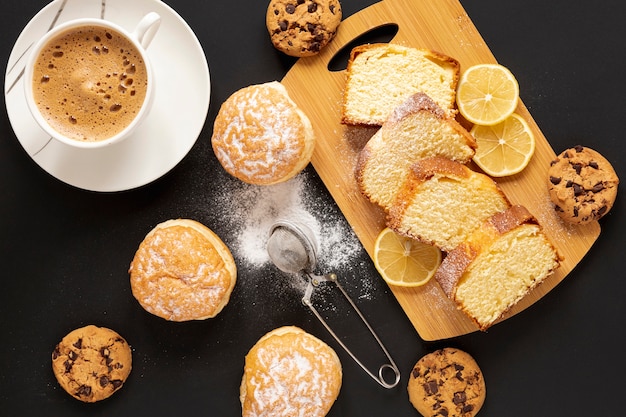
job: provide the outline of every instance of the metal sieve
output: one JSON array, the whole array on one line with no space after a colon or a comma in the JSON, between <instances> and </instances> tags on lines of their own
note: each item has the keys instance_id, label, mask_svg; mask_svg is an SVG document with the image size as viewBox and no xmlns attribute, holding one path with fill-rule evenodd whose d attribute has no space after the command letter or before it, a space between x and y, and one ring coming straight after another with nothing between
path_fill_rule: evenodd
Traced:
<instances>
[{"instance_id":1,"label":"metal sieve","mask_svg":"<svg viewBox=\"0 0 626 417\"><path fill-rule=\"evenodd\" d=\"M396 386L400 380L400 371L378 336L358 308L338 281L336 274L314 275L313 271L317 262L317 242L312 231L305 225L289 221L283 220L275 223L270 230L270 234L267 244L268 255L276 267L284 272L294 274L303 273L309 280L302 301L311 311L340 345L365 372L383 387L392 388ZM368 329L382 350L389 362L384 364L379 367L377 376L373 373L362 363L329 326L327 322L315 307L311 300L314 290L322 282L334 283ZM394 374L394 379L391 383L386 381L384 376L385 370L391 370Z\"/></svg>"}]
</instances>

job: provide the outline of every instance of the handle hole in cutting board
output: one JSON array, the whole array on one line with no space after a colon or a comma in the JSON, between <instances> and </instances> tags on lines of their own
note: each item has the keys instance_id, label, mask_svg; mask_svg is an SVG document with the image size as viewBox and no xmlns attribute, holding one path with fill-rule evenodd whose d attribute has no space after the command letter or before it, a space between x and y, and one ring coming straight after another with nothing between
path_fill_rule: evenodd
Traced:
<instances>
[{"instance_id":1,"label":"handle hole in cutting board","mask_svg":"<svg viewBox=\"0 0 626 417\"><path fill-rule=\"evenodd\" d=\"M374 28L358 36L338 50L328 63L327 69L332 72L338 72L346 69L352 49L357 46L369 43L388 43L395 37L400 27L396 24L386 24Z\"/></svg>"}]
</instances>

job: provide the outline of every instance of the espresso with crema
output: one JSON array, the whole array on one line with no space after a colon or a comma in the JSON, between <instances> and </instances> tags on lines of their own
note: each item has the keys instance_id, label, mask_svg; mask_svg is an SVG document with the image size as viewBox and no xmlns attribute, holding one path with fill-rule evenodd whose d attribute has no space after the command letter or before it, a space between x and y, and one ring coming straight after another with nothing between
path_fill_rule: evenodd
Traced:
<instances>
[{"instance_id":1,"label":"espresso with crema","mask_svg":"<svg viewBox=\"0 0 626 417\"><path fill-rule=\"evenodd\" d=\"M112 137L123 130L135 119L145 100L148 78L146 66L140 53L129 39L112 29L98 26L83 26L69 29L49 41L36 60L33 79L33 91L35 100L40 111L51 127L65 136L80 141L100 141Z\"/></svg>"}]
</instances>

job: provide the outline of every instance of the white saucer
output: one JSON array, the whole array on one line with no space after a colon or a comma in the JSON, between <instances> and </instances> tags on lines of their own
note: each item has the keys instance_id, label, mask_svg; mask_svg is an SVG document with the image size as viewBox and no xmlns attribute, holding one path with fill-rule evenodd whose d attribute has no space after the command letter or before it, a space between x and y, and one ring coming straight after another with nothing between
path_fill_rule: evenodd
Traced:
<instances>
[{"instance_id":1,"label":"white saucer","mask_svg":"<svg viewBox=\"0 0 626 417\"><path fill-rule=\"evenodd\" d=\"M27 25L18 38L9 58L5 80L5 94L8 116L18 140L32 159L46 171L63 182L86 190L109 192L127 190L142 186L162 176L179 163L194 145L205 123L210 101L210 79L207 61L198 39L184 20L166 4L158 0L55 0L39 12ZM75 149L50 138L35 122L26 105L21 74L30 46L52 26L79 17L104 17L132 31L141 17L152 10L159 13L162 19L160 28L148 50L155 71L156 87L153 109L131 137L119 143L96 150Z\"/></svg>"}]
</instances>

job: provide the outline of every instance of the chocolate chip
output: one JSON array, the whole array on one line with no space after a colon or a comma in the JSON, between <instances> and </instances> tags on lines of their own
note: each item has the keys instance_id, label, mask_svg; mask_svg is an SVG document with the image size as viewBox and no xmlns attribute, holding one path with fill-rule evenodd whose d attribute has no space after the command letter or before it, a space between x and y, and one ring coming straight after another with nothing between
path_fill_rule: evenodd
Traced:
<instances>
[{"instance_id":1,"label":"chocolate chip","mask_svg":"<svg viewBox=\"0 0 626 417\"><path fill-rule=\"evenodd\" d=\"M463 403L465 403L467 400L466 393L463 391L459 392L455 392L453 395L453 403L457 405Z\"/></svg>"},{"instance_id":2,"label":"chocolate chip","mask_svg":"<svg viewBox=\"0 0 626 417\"><path fill-rule=\"evenodd\" d=\"M580 175L582 168L583 167L581 163L573 163L572 166L574 169L577 175Z\"/></svg>"},{"instance_id":3,"label":"chocolate chip","mask_svg":"<svg viewBox=\"0 0 626 417\"><path fill-rule=\"evenodd\" d=\"M438 385L436 381L432 380L427 382L423 385L423 387L427 395L433 395L437 394L438 390Z\"/></svg>"},{"instance_id":4,"label":"chocolate chip","mask_svg":"<svg viewBox=\"0 0 626 417\"><path fill-rule=\"evenodd\" d=\"M81 349L82 347L82 338L79 339L72 345L78 349Z\"/></svg>"},{"instance_id":5,"label":"chocolate chip","mask_svg":"<svg viewBox=\"0 0 626 417\"><path fill-rule=\"evenodd\" d=\"M54 350L52 354L52 360L56 360L60 355L60 353L59 346L57 345Z\"/></svg>"},{"instance_id":6,"label":"chocolate chip","mask_svg":"<svg viewBox=\"0 0 626 417\"><path fill-rule=\"evenodd\" d=\"M553 185L557 185L561 182L562 178L560 177L558 177L550 176L549 180Z\"/></svg>"},{"instance_id":7,"label":"chocolate chip","mask_svg":"<svg viewBox=\"0 0 626 417\"><path fill-rule=\"evenodd\" d=\"M459 381L463 381L464 380L463 375L461 371L457 371L455 375L455 376Z\"/></svg>"},{"instance_id":8,"label":"chocolate chip","mask_svg":"<svg viewBox=\"0 0 626 417\"><path fill-rule=\"evenodd\" d=\"M313 42L308 48L309 51L314 52L319 52L321 49L321 44L318 42Z\"/></svg>"},{"instance_id":9,"label":"chocolate chip","mask_svg":"<svg viewBox=\"0 0 626 417\"><path fill-rule=\"evenodd\" d=\"M289 25L288 21L284 20L281 20L279 23L279 27L281 31L286 31L288 29Z\"/></svg>"},{"instance_id":10,"label":"chocolate chip","mask_svg":"<svg viewBox=\"0 0 626 417\"><path fill-rule=\"evenodd\" d=\"M305 0L297 0L297 4L299 5L304 4Z\"/></svg>"},{"instance_id":11,"label":"chocolate chip","mask_svg":"<svg viewBox=\"0 0 626 417\"><path fill-rule=\"evenodd\" d=\"M448 417L449 413L447 409L443 408L435 415L440 415L444 417Z\"/></svg>"},{"instance_id":12,"label":"chocolate chip","mask_svg":"<svg viewBox=\"0 0 626 417\"><path fill-rule=\"evenodd\" d=\"M274 9L274 13L275 15L279 15L280 12L278 11L280 10Z\"/></svg>"},{"instance_id":13,"label":"chocolate chip","mask_svg":"<svg viewBox=\"0 0 626 417\"><path fill-rule=\"evenodd\" d=\"M91 387L86 385L81 385L76 392L76 395L79 396L90 396L91 394Z\"/></svg>"},{"instance_id":14,"label":"chocolate chip","mask_svg":"<svg viewBox=\"0 0 626 417\"><path fill-rule=\"evenodd\" d=\"M603 216L608 210L608 207L605 205L601 207L597 212L599 216Z\"/></svg>"},{"instance_id":15,"label":"chocolate chip","mask_svg":"<svg viewBox=\"0 0 626 417\"><path fill-rule=\"evenodd\" d=\"M412 374L413 378L418 378L420 374L419 375L419 370L416 368L415 367L412 371Z\"/></svg>"},{"instance_id":16,"label":"chocolate chip","mask_svg":"<svg viewBox=\"0 0 626 417\"><path fill-rule=\"evenodd\" d=\"M594 193L595 193L599 192L605 189L604 184L601 182L598 183L592 187L591 191Z\"/></svg>"},{"instance_id":17,"label":"chocolate chip","mask_svg":"<svg viewBox=\"0 0 626 417\"><path fill-rule=\"evenodd\" d=\"M599 169L599 167L598 163L594 161L590 161L588 165L592 168L597 169Z\"/></svg>"},{"instance_id":18,"label":"chocolate chip","mask_svg":"<svg viewBox=\"0 0 626 417\"><path fill-rule=\"evenodd\" d=\"M577 153L581 153L583 150L584 149L583 146L579 145L576 145L574 148Z\"/></svg>"},{"instance_id":19,"label":"chocolate chip","mask_svg":"<svg viewBox=\"0 0 626 417\"><path fill-rule=\"evenodd\" d=\"M555 211L560 212L564 212L564 211L560 206L556 205L555 206Z\"/></svg>"},{"instance_id":20,"label":"chocolate chip","mask_svg":"<svg viewBox=\"0 0 626 417\"><path fill-rule=\"evenodd\" d=\"M68 360L67 360L64 362L65 372L65 373L69 373L71 371L73 364L74 363Z\"/></svg>"},{"instance_id":21,"label":"chocolate chip","mask_svg":"<svg viewBox=\"0 0 626 417\"><path fill-rule=\"evenodd\" d=\"M574 206L573 209L573 217L578 217L579 213L579 209L578 206Z\"/></svg>"},{"instance_id":22,"label":"chocolate chip","mask_svg":"<svg viewBox=\"0 0 626 417\"><path fill-rule=\"evenodd\" d=\"M99 383L101 387L105 387L109 384L110 380L106 375L100 376Z\"/></svg>"},{"instance_id":23,"label":"chocolate chip","mask_svg":"<svg viewBox=\"0 0 626 417\"><path fill-rule=\"evenodd\" d=\"M114 389L117 389L123 385L123 381L118 379L114 379L116 380L111 380L110 382Z\"/></svg>"},{"instance_id":24,"label":"chocolate chip","mask_svg":"<svg viewBox=\"0 0 626 417\"><path fill-rule=\"evenodd\" d=\"M293 14L295 12L296 6L290 3L285 6L285 9L286 13L291 14Z\"/></svg>"},{"instance_id":25,"label":"chocolate chip","mask_svg":"<svg viewBox=\"0 0 626 417\"><path fill-rule=\"evenodd\" d=\"M335 7L334 5L330 5L329 9L333 15L334 13L335 15Z\"/></svg>"},{"instance_id":26,"label":"chocolate chip","mask_svg":"<svg viewBox=\"0 0 626 417\"><path fill-rule=\"evenodd\" d=\"M463 413L469 413L473 411L474 407L472 404L465 404L462 410Z\"/></svg>"},{"instance_id":27,"label":"chocolate chip","mask_svg":"<svg viewBox=\"0 0 626 417\"><path fill-rule=\"evenodd\" d=\"M568 159L572 157L570 156L569 151L568 153L567 151L563 153L563 157L568 158Z\"/></svg>"},{"instance_id":28,"label":"chocolate chip","mask_svg":"<svg viewBox=\"0 0 626 417\"><path fill-rule=\"evenodd\" d=\"M105 358L109 357L110 354L110 350L106 347L102 347L100 350L100 355Z\"/></svg>"},{"instance_id":29,"label":"chocolate chip","mask_svg":"<svg viewBox=\"0 0 626 417\"><path fill-rule=\"evenodd\" d=\"M78 357L79 355L73 351L70 351L68 354L68 358L73 361L75 361Z\"/></svg>"},{"instance_id":30,"label":"chocolate chip","mask_svg":"<svg viewBox=\"0 0 626 417\"><path fill-rule=\"evenodd\" d=\"M307 9L309 13L313 13L317 11L317 7L318 7L317 3L313 2L312 3L308 5L308 9Z\"/></svg>"},{"instance_id":31,"label":"chocolate chip","mask_svg":"<svg viewBox=\"0 0 626 417\"><path fill-rule=\"evenodd\" d=\"M579 196L585 193L583 187L578 184L575 183L573 184L574 196Z\"/></svg>"}]
</instances>

